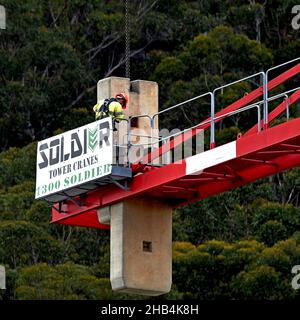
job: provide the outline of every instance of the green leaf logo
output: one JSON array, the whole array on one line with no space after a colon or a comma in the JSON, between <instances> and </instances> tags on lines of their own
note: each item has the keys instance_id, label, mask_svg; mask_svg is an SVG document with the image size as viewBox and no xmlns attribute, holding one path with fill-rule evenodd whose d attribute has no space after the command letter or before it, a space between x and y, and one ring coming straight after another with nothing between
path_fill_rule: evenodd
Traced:
<instances>
[{"instance_id":1,"label":"green leaf logo","mask_svg":"<svg viewBox=\"0 0 300 320\"><path fill-rule=\"evenodd\" d=\"M97 133L98 133L97 127L93 130L88 129L88 146L91 151L94 151L98 143L98 137Z\"/></svg>"}]
</instances>

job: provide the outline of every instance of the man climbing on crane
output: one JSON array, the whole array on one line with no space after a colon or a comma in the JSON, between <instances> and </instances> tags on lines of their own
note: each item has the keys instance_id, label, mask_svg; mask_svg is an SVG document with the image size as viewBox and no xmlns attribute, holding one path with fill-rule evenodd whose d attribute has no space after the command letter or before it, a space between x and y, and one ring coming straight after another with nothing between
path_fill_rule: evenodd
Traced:
<instances>
[{"instance_id":1,"label":"man climbing on crane","mask_svg":"<svg viewBox=\"0 0 300 320\"><path fill-rule=\"evenodd\" d=\"M128 98L126 94L122 93L118 93L114 98L100 100L93 108L93 110L95 113L95 119L97 120L102 119L106 117L112 117L113 121L113 129L114 131L118 130L115 127L115 122L119 123L118 122L125 117L123 110L125 110L127 106L128 102Z\"/></svg>"}]
</instances>

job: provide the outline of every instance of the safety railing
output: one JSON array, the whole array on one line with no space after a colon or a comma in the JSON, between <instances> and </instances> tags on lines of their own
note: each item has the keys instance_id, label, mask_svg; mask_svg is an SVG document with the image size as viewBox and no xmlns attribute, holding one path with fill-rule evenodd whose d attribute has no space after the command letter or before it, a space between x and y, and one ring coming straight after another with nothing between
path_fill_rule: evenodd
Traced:
<instances>
[{"instance_id":1,"label":"safety railing","mask_svg":"<svg viewBox=\"0 0 300 320\"><path fill-rule=\"evenodd\" d=\"M159 143L165 143L171 139L197 128L210 124L210 148L215 148L215 123L224 118L239 114L248 110L255 108L257 109L257 131L260 132L262 128L261 126L262 120L260 107L263 106L263 123L264 129L267 129L269 121L268 116L269 115L268 104L270 102L283 97L286 104L286 108L287 121L290 117L289 110L289 94L298 90L300 90L300 87L289 90L271 97L268 96L268 81L269 73L274 70L300 60L300 57L270 68L265 72L259 72L216 88L212 92L208 92L197 96L160 111L152 115L145 114L134 116L129 118L128 123L127 140L128 152L132 146L145 146L149 148L151 153L155 145ZM159 116L168 112L184 106L199 99L205 98L206 97L210 97L210 110L211 116L209 119L170 135L166 137L154 137L155 124ZM248 81L256 77L260 77L260 81L262 82L263 92L263 99L230 112L223 114L219 116L215 116L216 112L215 108L216 100L216 93L219 91L241 82ZM132 133L132 126L131 124L134 119L139 119L141 118L146 118L148 125L148 132L151 134L142 135ZM144 137L150 140L146 143L132 143L132 137Z\"/></svg>"},{"instance_id":2,"label":"safety railing","mask_svg":"<svg viewBox=\"0 0 300 320\"><path fill-rule=\"evenodd\" d=\"M182 107L185 105L208 96L210 97L210 105L212 105L213 101L213 94L212 92L208 92L203 94L202 94L195 97L187 100L183 102L179 103L175 105L160 111L154 114L153 113L152 119L153 117L152 125L157 117L161 115L177 108ZM185 130L181 131L183 132L187 131ZM197 126L196 124L194 127Z\"/></svg>"},{"instance_id":3,"label":"safety railing","mask_svg":"<svg viewBox=\"0 0 300 320\"><path fill-rule=\"evenodd\" d=\"M289 104L288 100L289 98L288 94L292 93L296 91L300 90L300 85L299 87L288 90L282 93L276 95L269 98L268 97L268 102L278 99L282 97L285 97L286 107L286 111L287 119L288 121L290 116L289 113Z\"/></svg>"},{"instance_id":4,"label":"safety railing","mask_svg":"<svg viewBox=\"0 0 300 320\"><path fill-rule=\"evenodd\" d=\"M133 136L132 131L132 123L134 119L139 120L137 119L145 118L149 120L149 124L150 136L152 140L153 132L153 126L152 121L153 123L153 117L147 114L143 114L141 115L133 116L129 117L129 121L128 134L128 145L131 146L132 144L132 142L131 137Z\"/></svg>"},{"instance_id":5,"label":"safety railing","mask_svg":"<svg viewBox=\"0 0 300 320\"><path fill-rule=\"evenodd\" d=\"M292 63L300 60L300 57L296 58L281 64L270 68L265 72L264 92L264 127L267 128L268 126L268 113L269 115L268 108L268 80L269 74L270 72L282 67L288 65Z\"/></svg>"},{"instance_id":6,"label":"safety railing","mask_svg":"<svg viewBox=\"0 0 300 320\"><path fill-rule=\"evenodd\" d=\"M164 144L172 139L191 131L196 129L200 126L207 125L205 124L210 124L211 120L207 120L202 122L201 123L188 128L169 135L165 137L161 136L155 137L151 137L150 135L136 134L132 134L133 136L149 138L153 138L151 139L153 140L147 143L138 143L130 146L139 147L147 147L152 149L150 150L153 150L153 146L157 145L160 143ZM255 105L252 105L246 106L237 110L215 117L215 121L219 120L220 119L232 116L236 114L241 113L254 108L257 108L257 112L258 130L259 132L261 129L260 125L261 121L261 114L259 105L253 104ZM204 130L199 130L199 132L203 131ZM150 163L152 164L152 160Z\"/></svg>"},{"instance_id":7,"label":"safety railing","mask_svg":"<svg viewBox=\"0 0 300 320\"><path fill-rule=\"evenodd\" d=\"M154 145L160 142L165 142L169 140L196 128L202 125L210 123L210 144L213 148L215 144L215 121L225 117L219 117L215 118L215 95L217 91L250 79L259 76L262 78L262 82L264 82L265 78L264 72L260 72L255 74L254 74L225 85L221 86L217 88L212 92L208 92L197 96L182 102L153 114L152 117L149 115L140 115L131 118L135 118L146 117L149 119L149 126L151 130L150 139L150 143L144 144L135 144L135 146L140 145L138 146L145 145L150 146L152 153ZM178 108L188 104L202 98L207 97L208 95L210 98L210 110L211 116L209 121L201 122L195 125L188 128L175 133L166 137L160 137L154 142L154 138L153 134L154 128L154 124L158 116L170 111ZM239 112L235 112L232 114L243 112L252 108L252 106L243 109ZM128 143L132 145L129 138ZM258 112L259 116L260 118L260 112ZM230 116L227 113L226 116Z\"/></svg>"},{"instance_id":8,"label":"safety railing","mask_svg":"<svg viewBox=\"0 0 300 320\"><path fill-rule=\"evenodd\" d=\"M258 130L256 131L260 132L261 130L261 118L260 101L259 103L248 105L237 110L223 114L214 118L214 122L220 119L232 116L252 109L255 108L257 109L257 116ZM170 139L171 138L175 138L185 133L193 130L207 124L211 123L211 120L206 120L196 125L180 131L165 137L161 136L157 137L153 137L158 140L157 141L153 143L152 144L152 145L157 143L160 142L164 142ZM151 146L151 141L150 143L144 144L135 144L135 146L145 146L143 145ZM141 136L149 138L150 137L149 135L143 136L145 135L135 135L137 136Z\"/></svg>"},{"instance_id":9,"label":"safety railing","mask_svg":"<svg viewBox=\"0 0 300 320\"><path fill-rule=\"evenodd\" d=\"M124 118L122 119L113 119L113 128L117 128L115 127L118 126L117 130L112 132L116 132L113 135L113 163L117 165L126 166L130 166L130 162L127 160L129 159L128 154L130 149L130 145L128 145L128 139L124 140L127 135L127 134L131 132L130 127L130 123L129 119ZM123 124L125 124L125 129L123 125Z\"/></svg>"},{"instance_id":10,"label":"safety railing","mask_svg":"<svg viewBox=\"0 0 300 320\"><path fill-rule=\"evenodd\" d=\"M156 145L161 142L164 143L168 138L174 136L172 135L165 138L159 136L155 137L154 133L155 129L159 130L155 124L158 123L158 117L180 107L186 107L190 103L205 97L208 96L212 96L212 92L208 92L192 98L160 111L152 115L145 114L134 116L129 118L130 131L132 131L131 123L136 119L137 120L143 118L147 118L148 126L148 132L151 132L147 138L149 138L150 142L144 143L133 143L132 137L144 137L146 136L142 134L138 135L136 134L132 134L132 132L128 132L128 144L131 147L135 146L136 147L140 146L149 147L151 153ZM189 131L187 130L179 131L181 132ZM143 123L147 128L147 124ZM211 104L211 97L209 103ZM195 126L199 125L197 123Z\"/></svg>"},{"instance_id":11,"label":"safety railing","mask_svg":"<svg viewBox=\"0 0 300 320\"><path fill-rule=\"evenodd\" d=\"M210 136L210 142L211 148L214 148L215 146L215 102L215 98L216 92L228 87L234 85L238 83L243 82L252 78L260 76L262 80L262 83L265 84L265 73L263 72L259 72L249 76L219 87L213 90L212 96L213 95L211 107L211 124L210 131L211 129Z\"/></svg>"},{"instance_id":12,"label":"safety railing","mask_svg":"<svg viewBox=\"0 0 300 320\"><path fill-rule=\"evenodd\" d=\"M261 130L261 115L260 106L257 104L252 104L254 105L249 105L241 108L237 110L230 112L224 114L216 117L214 119L215 121L221 119L235 115L249 110L253 108L257 108L257 116L258 130L256 131L260 132Z\"/></svg>"},{"instance_id":13,"label":"safety railing","mask_svg":"<svg viewBox=\"0 0 300 320\"><path fill-rule=\"evenodd\" d=\"M286 105L285 107L286 113L286 120L288 121L290 117L290 111L289 98L289 94L291 94L299 90L300 90L300 86L295 88L294 88L268 98L268 103L279 99L283 97ZM253 104L248 105L248 106L252 106L256 105L263 106L265 105L265 100L260 100Z\"/></svg>"},{"instance_id":14,"label":"safety railing","mask_svg":"<svg viewBox=\"0 0 300 320\"><path fill-rule=\"evenodd\" d=\"M233 116L240 113L256 108L257 110L257 132L260 132L262 130L261 121L262 123L261 111L261 107L264 103L264 99L253 104L248 105L233 111L224 114L219 116L214 117L214 123L221 119ZM164 143L172 138L174 138L192 130L211 123L211 120L206 120L196 125L180 131L170 135L166 137L152 137L152 138L157 140L154 142L150 142L146 144L135 144L135 146L143 146L147 145L149 147L160 142ZM300 90L300 86L296 88L292 89L285 92L269 98L268 99L269 102L284 97L285 103L286 101L286 106L285 111L286 109L287 121L289 118L289 107L288 98L289 98L288 94L296 91ZM146 134L145 138L151 138L151 136L147 135ZM141 135L136 135L137 136L143 136Z\"/></svg>"},{"instance_id":15,"label":"safety railing","mask_svg":"<svg viewBox=\"0 0 300 320\"><path fill-rule=\"evenodd\" d=\"M182 107L184 105L199 99L209 95L210 96L212 97L212 93L211 92L207 92L207 93L202 94L190 99L184 101L175 105L160 111L152 115L153 119L158 116L169 111L179 107Z\"/></svg>"}]
</instances>

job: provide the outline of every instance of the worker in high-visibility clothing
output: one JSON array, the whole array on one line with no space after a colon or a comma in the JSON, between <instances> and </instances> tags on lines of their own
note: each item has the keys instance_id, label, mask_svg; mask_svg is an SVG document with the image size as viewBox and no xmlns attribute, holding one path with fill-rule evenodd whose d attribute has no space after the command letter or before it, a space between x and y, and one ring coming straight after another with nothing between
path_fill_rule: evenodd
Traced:
<instances>
[{"instance_id":1,"label":"worker in high-visibility clothing","mask_svg":"<svg viewBox=\"0 0 300 320\"><path fill-rule=\"evenodd\" d=\"M95 119L97 120L102 119L109 116L113 118L113 123L118 122L125 117L123 110L125 110L127 106L128 102L128 98L126 94L122 93L118 93L114 98L100 100L93 108L93 109L95 113ZM114 130L116 130L115 127L114 125Z\"/></svg>"}]
</instances>

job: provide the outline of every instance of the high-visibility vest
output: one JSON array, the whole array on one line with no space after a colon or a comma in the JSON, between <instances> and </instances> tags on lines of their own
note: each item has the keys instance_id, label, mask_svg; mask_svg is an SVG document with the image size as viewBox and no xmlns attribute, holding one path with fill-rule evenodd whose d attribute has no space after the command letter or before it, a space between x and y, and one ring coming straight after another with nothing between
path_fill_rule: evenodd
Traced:
<instances>
[{"instance_id":1,"label":"high-visibility vest","mask_svg":"<svg viewBox=\"0 0 300 320\"><path fill-rule=\"evenodd\" d=\"M123 119L125 116L121 105L118 101L114 100L108 103L108 107L106 111L101 110L101 106L104 104L105 100L105 99L101 100L93 107L93 109L95 113L95 118L96 120L104 118L110 116L114 119Z\"/></svg>"}]
</instances>

